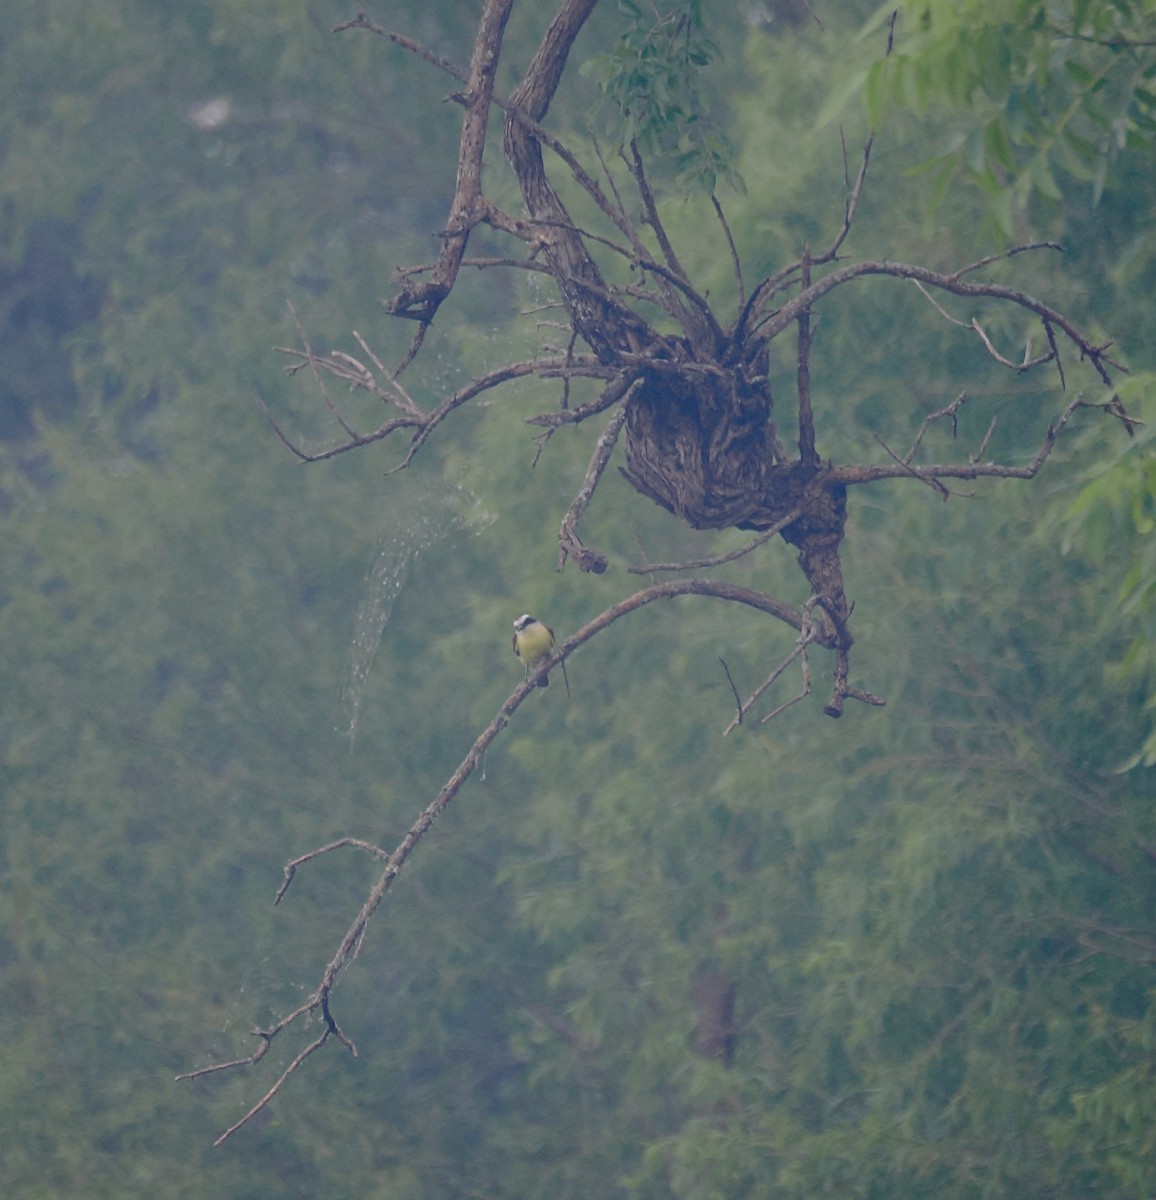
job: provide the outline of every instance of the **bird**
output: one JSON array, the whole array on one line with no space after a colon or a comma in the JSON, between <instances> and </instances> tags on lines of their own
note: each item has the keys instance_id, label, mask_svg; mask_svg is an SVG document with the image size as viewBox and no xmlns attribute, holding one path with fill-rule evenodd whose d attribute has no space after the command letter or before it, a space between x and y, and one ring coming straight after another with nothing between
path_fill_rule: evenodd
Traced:
<instances>
[{"instance_id":1,"label":"bird","mask_svg":"<svg viewBox=\"0 0 1156 1200\"><path fill-rule=\"evenodd\" d=\"M527 679L536 666L549 656L555 644L555 636L553 630L527 613L520 616L513 622L514 630L512 641L512 649L526 669ZM536 682L537 687L547 688L549 683L547 675L544 671Z\"/></svg>"}]
</instances>

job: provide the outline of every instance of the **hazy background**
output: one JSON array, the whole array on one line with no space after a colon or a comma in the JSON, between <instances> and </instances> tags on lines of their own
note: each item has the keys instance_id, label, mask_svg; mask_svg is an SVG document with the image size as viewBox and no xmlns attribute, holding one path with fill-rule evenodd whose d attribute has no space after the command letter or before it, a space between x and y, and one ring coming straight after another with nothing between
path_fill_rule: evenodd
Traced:
<instances>
[{"instance_id":1,"label":"hazy background","mask_svg":"<svg viewBox=\"0 0 1156 1200\"><path fill-rule=\"evenodd\" d=\"M722 740L734 706L718 655L748 690L791 648L790 631L732 607L690 599L622 621L570 661L571 699L557 686L527 704L415 855L334 998L360 1058L326 1046L254 1126L211 1149L304 1042L282 1041L257 1072L176 1085L176 1073L252 1050L249 1032L311 991L376 872L350 851L309 866L277 910L271 904L285 861L344 833L393 846L518 680L509 622L528 609L565 633L635 587L627 562L696 557L742 544L740 534L692 535L608 472L583 532L613 563L603 578L555 573L557 523L581 481L596 431L562 430L540 457L524 417L557 404L557 389L536 382L505 390L441 427L410 471L386 476L404 448L389 443L318 465L299 466L269 432L253 393L311 447L336 438L309 377L288 378L273 347L295 343L291 301L315 346L356 350L352 329L395 362L413 327L391 328L380 305L395 265L433 258L452 191L458 115L450 80L380 38L328 32L355 11L341 3L9 0L0 43L0 1187L9 1197L813 1197L1147 1196L1151 1187L1156 860L1151 693L1156 472L1148 439L1084 412L1036 483L986 484L947 504L915 482L854 493L844 562L855 611L855 681L889 700L830 722L814 700ZM956 266L1019 239L1057 238L1066 252L998 269L1110 337L1140 372L1153 368L1153 156L1125 138L1102 179L1061 172L1003 211L960 173L912 170L974 136L985 98L887 115L851 254ZM736 143L747 194L721 193L751 280L831 238L843 215L839 128L814 119L831 94L880 57L881 36L855 37L871 4L821 5L822 29L795 5L722 6L713 89ZM912 292L890 283L843 294L823 311L813 363L822 455L882 461L877 435L901 452L929 408L973 392L958 435L935 431L929 455L965 454L1000 411L993 453L1024 462L1063 403L1054 377L1002 375ZM428 407L469 376L532 350L539 293L514 275L463 278L406 385ZM684 260L726 313L731 261L705 201L674 198L667 212ZM477 4L431 0L382 6L370 15L464 64ZM730 567L726 576L798 604L807 598L790 549L779 544ZM696 1053L710 987L734 988L733 1057ZM552 5L539 0L515 7L501 89L527 61ZM593 84L577 78L552 116L559 131L580 131ZM606 6L578 56L604 48L618 17ZM854 99L842 114L852 156L867 127ZM1022 323L992 317L991 331L1022 348ZM495 147L488 186L512 195ZM350 417L370 429L381 411L354 402ZM791 364L778 358L775 386L789 394Z\"/></svg>"}]
</instances>

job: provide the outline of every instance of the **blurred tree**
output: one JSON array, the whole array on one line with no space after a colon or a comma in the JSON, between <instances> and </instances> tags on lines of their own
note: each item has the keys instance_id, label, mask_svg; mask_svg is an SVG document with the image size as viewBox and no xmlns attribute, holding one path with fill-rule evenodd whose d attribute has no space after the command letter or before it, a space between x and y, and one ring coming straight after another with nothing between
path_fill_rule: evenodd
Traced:
<instances>
[{"instance_id":1,"label":"blurred tree","mask_svg":"<svg viewBox=\"0 0 1156 1200\"><path fill-rule=\"evenodd\" d=\"M949 146L922 165L932 178L933 214L949 189L964 180L982 190L995 225L1008 238L1028 223L1063 242L1066 255L1094 291L1096 308L1111 306L1118 316L1113 333L1127 339L1136 365L1145 369L1126 382L1125 393L1135 408L1147 405L1153 392L1151 288L1156 253L1148 193L1151 153L1156 125L1156 7L1147 0L1080 0L1060 4L1039 2L944 4L915 0L900 6L903 34L889 63L877 62L857 73L828 104L831 115L863 85L873 119L880 122L889 103L922 115L936 108L948 111ZM1067 544L1075 537L1105 567L1115 553L1131 553L1116 598L1118 619L1137 631L1113 671L1119 680L1144 680L1147 711L1156 713L1156 670L1152 661L1153 573L1148 535L1156 491L1148 436L1137 444L1108 451L1110 466L1101 462L1068 509ZM1156 730L1152 722L1133 762L1156 763Z\"/></svg>"}]
</instances>

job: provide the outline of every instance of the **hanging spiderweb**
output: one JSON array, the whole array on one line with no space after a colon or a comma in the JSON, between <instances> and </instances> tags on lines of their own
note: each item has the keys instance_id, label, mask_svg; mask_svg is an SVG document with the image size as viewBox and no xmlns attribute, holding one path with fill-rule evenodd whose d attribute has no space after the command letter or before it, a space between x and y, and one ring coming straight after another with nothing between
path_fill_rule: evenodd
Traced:
<instances>
[{"instance_id":1,"label":"hanging spiderweb","mask_svg":"<svg viewBox=\"0 0 1156 1200\"><path fill-rule=\"evenodd\" d=\"M468 491L439 482L435 491L434 485L408 487L404 495L391 496L382 532L362 588L362 598L355 618L350 657L342 688L342 706L349 722L347 730L351 748L358 728L362 698L383 633L414 556L450 534L477 520L477 506Z\"/></svg>"}]
</instances>

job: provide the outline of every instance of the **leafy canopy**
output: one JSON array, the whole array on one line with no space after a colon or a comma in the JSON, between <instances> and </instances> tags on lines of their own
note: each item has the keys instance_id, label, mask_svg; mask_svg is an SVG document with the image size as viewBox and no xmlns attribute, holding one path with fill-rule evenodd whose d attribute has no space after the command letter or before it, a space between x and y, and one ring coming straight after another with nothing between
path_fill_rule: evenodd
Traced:
<instances>
[{"instance_id":1,"label":"leafy canopy","mask_svg":"<svg viewBox=\"0 0 1156 1200\"><path fill-rule=\"evenodd\" d=\"M1109 175L1126 155L1149 150L1156 134L1156 38L1153 34L1154 0L903 0L893 55L853 75L830 101L827 117L863 87L872 126L884 128L888 106L897 105L924 117L938 106L959 115L943 149L925 159L923 169L931 173L937 198L961 178L982 187L999 230L1011 237L1017 215L1037 201L1060 205L1072 185L1087 188L1092 206L1100 201ZM885 6L863 32L873 37L894 5Z\"/></svg>"},{"instance_id":2,"label":"leafy canopy","mask_svg":"<svg viewBox=\"0 0 1156 1200\"><path fill-rule=\"evenodd\" d=\"M718 60L718 46L707 33L700 0L664 7L619 0L619 9L626 22L614 49L594 55L583 64L582 73L596 78L604 103L604 116L610 136L619 144L635 143L645 159L672 167L679 187L713 194L721 180L739 192L745 187L741 176L734 167L735 148L725 130L714 119L703 71Z\"/></svg>"}]
</instances>

